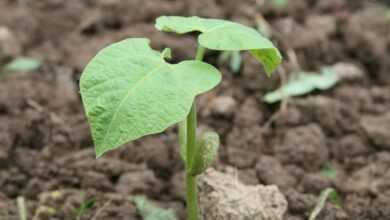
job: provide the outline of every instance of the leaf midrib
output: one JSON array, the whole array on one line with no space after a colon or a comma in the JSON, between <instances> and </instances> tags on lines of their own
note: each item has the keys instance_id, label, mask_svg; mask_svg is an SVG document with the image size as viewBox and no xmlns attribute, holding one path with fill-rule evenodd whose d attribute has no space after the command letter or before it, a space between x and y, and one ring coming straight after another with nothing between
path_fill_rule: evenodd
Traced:
<instances>
[{"instance_id":1,"label":"leaf midrib","mask_svg":"<svg viewBox=\"0 0 390 220\"><path fill-rule=\"evenodd\" d=\"M117 107L110 121L107 129L104 135L102 142L103 146L106 140L107 136L111 129L113 121L115 121L116 118L120 108L129 97L134 90L136 88L151 75L155 72L164 67L169 67L169 64L163 63L163 64L158 66L150 71L149 73L145 73L145 76L141 77L135 85L131 88L130 88L128 92L125 96L121 101ZM117 144L116 142L115 144ZM120 141L120 138L119 139Z\"/></svg>"}]
</instances>

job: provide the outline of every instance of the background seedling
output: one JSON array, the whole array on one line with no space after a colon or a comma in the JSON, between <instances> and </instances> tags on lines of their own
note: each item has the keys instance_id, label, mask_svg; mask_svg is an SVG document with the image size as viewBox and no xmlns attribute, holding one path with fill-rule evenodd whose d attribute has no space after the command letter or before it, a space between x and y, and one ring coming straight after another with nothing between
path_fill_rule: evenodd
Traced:
<instances>
[{"instance_id":1,"label":"background seedling","mask_svg":"<svg viewBox=\"0 0 390 220\"><path fill-rule=\"evenodd\" d=\"M180 153L185 165L186 173L187 215L189 220L198 220L197 176L207 168L216 157L219 144L219 138L217 134L212 132L203 134L198 139L196 133L197 121L195 97L216 87L221 80L221 73L210 64L202 62L206 49L235 52L248 51L264 66L266 72L269 77L281 62L281 55L272 42L267 39L254 29L233 22L216 19L207 19L196 17L161 16L156 22L156 28L162 31L179 33L200 32L198 39L199 46L196 53L195 60L183 61L177 64L170 64L165 59L169 58L171 54L169 48L161 52L151 49L147 38L133 38L124 40L106 47L96 55L86 67L80 79L80 90L87 117L89 121L94 142L97 157L126 143L147 135L161 132L170 126L179 123L179 129Z\"/></svg>"},{"instance_id":2,"label":"background seedling","mask_svg":"<svg viewBox=\"0 0 390 220\"><path fill-rule=\"evenodd\" d=\"M267 103L273 103L277 102L281 100L285 97L298 96L305 95L315 90L315 89L324 90L330 89L332 87L337 84L340 79L336 72L331 68L323 68L320 74L304 72L293 73L285 85L282 85L282 87L272 92L266 94L263 99Z\"/></svg>"},{"instance_id":3,"label":"background seedling","mask_svg":"<svg viewBox=\"0 0 390 220\"><path fill-rule=\"evenodd\" d=\"M37 69L41 66L41 62L38 60L33 58L25 57L20 57L13 60L9 63L5 65L3 69L4 71L21 72L33 71Z\"/></svg>"},{"instance_id":4,"label":"background seedling","mask_svg":"<svg viewBox=\"0 0 390 220\"><path fill-rule=\"evenodd\" d=\"M326 188L326 189L322 191L315 207L310 215L309 220L315 220L321 211L325 206L326 200L329 198L331 202L340 207L342 204L341 199L337 191L332 188Z\"/></svg>"},{"instance_id":5,"label":"background seedling","mask_svg":"<svg viewBox=\"0 0 390 220\"><path fill-rule=\"evenodd\" d=\"M283 7L287 5L288 4L288 0L269 0L271 4L279 7Z\"/></svg>"},{"instance_id":6,"label":"background seedling","mask_svg":"<svg viewBox=\"0 0 390 220\"><path fill-rule=\"evenodd\" d=\"M144 220L177 220L177 219L172 209L164 209L157 207L151 203L143 196L138 196L134 198L134 202L138 212L140 216L141 215Z\"/></svg>"},{"instance_id":7,"label":"background seedling","mask_svg":"<svg viewBox=\"0 0 390 220\"><path fill-rule=\"evenodd\" d=\"M333 167L332 166L329 162L327 162L322 169L321 172L322 175L329 178L335 178L337 176L337 172L335 168Z\"/></svg>"},{"instance_id":8,"label":"background seedling","mask_svg":"<svg viewBox=\"0 0 390 220\"><path fill-rule=\"evenodd\" d=\"M17 206L20 219L21 220L27 220L27 211L25 198L21 196L20 195L17 199Z\"/></svg>"},{"instance_id":9,"label":"background seedling","mask_svg":"<svg viewBox=\"0 0 390 220\"><path fill-rule=\"evenodd\" d=\"M81 204L80 207L79 207L74 211L75 213L76 220L82 219L80 218L89 210L93 207L96 202L96 198L92 197L93 198L88 199Z\"/></svg>"},{"instance_id":10,"label":"background seedling","mask_svg":"<svg viewBox=\"0 0 390 220\"><path fill-rule=\"evenodd\" d=\"M239 51L223 51L218 58L218 62L221 64L228 64L231 72L235 74L238 74L241 68L242 62L241 56Z\"/></svg>"}]
</instances>

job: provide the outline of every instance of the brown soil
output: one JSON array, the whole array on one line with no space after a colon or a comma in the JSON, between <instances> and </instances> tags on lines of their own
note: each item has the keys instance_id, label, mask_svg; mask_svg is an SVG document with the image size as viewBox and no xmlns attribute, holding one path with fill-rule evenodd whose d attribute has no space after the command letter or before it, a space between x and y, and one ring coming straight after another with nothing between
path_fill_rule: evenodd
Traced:
<instances>
[{"instance_id":1,"label":"brown soil","mask_svg":"<svg viewBox=\"0 0 390 220\"><path fill-rule=\"evenodd\" d=\"M240 180L247 184L275 184L280 187L288 202L287 220L302 220L307 218L322 190L327 187L334 187L344 200L341 209L328 202L318 219L390 220L390 113L390 61L390 21L384 14L384 1L340 0L325 1L315 0L294 0L285 8L261 5L261 1L180 0L132 1L108 0L56 0L24 1L2 0L0 4L0 65L19 55L36 57L43 61L43 68L30 74L10 74L0 77L0 219L17 219L16 196L26 197L30 218L35 215L35 220L54 219L74 219L73 210L89 197L96 196L97 202L82 219L91 219L98 213L97 219L140 219L131 200L134 195L143 194L162 206L174 209L181 220L185 217L183 166L180 161L175 129L130 143L98 160L94 159L93 145L78 93L78 80L83 67L98 50L109 43L123 38L145 36L151 38L154 48L172 47L175 61L192 57L196 46L195 36L180 37L157 32L152 25L158 15L193 15L233 19L254 26L255 18L262 14L273 26L275 40L286 58L283 67L289 72L298 66L307 70L318 70L323 66L343 62L350 63L363 72L357 79L344 81L331 90L289 100L286 110L279 111L279 105L265 105L260 99L264 93L279 86L281 80L277 74L269 80L262 73L261 66L245 53L241 74L232 74L226 66L220 66L224 73L224 81L217 89L199 98L200 127L212 128L221 134L222 144L218 161L215 166L219 169L229 166L237 167ZM325 166L331 166L336 172L336 177L326 177L322 172ZM287 50L296 52L297 61L288 58ZM206 59L215 64L216 53L210 53Z\"/></svg>"}]
</instances>

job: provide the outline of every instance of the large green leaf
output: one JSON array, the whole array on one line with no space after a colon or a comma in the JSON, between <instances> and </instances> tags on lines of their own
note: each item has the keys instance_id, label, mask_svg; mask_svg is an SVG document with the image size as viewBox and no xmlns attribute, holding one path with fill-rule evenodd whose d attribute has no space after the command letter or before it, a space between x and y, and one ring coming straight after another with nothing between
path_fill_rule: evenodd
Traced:
<instances>
[{"instance_id":1,"label":"large green leaf","mask_svg":"<svg viewBox=\"0 0 390 220\"><path fill-rule=\"evenodd\" d=\"M92 131L97 157L108 151L128 142L149 134L159 133L177 122L184 120L189 111L195 96L211 89L217 85L221 79L220 72L211 65L198 61L186 61L176 64L169 64L164 59L169 53L166 49L163 54L150 48L148 39L140 38L132 38L111 45L99 52L86 67L80 79L80 90L87 117Z\"/></svg>"},{"instance_id":2,"label":"large green leaf","mask_svg":"<svg viewBox=\"0 0 390 220\"><path fill-rule=\"evenodd\" d=\"M258 60L263 64L268 75L270 75L277 67L281 62L281 56L278 50L271 41L266 38L254 29L240 24L228 21L216 19L208 19L197 17L164 16L163 16L158 18L155 27L161 31L172 32L182 34L195 31L202 33L199 36L199 44L208 49L227 51L238 51L247 50Z\"/></svg>"}]
</instances>

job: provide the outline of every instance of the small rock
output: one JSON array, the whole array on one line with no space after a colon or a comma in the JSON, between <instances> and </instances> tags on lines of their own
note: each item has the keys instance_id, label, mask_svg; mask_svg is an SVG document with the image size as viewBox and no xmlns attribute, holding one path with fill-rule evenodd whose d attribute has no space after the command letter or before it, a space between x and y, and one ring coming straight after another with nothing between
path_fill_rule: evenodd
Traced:
<instances>
[{"instance_id":1,"label":"small rock","mask_svg":"<svg viewBox=\"0 0 390 220\"><path fill-rule=\"evenodd\" d=\"M97 189L103 191L108 191L112 190L113 187L110 181L107 177L107 176L101 173L96 172L92 171L88 171L86 172L85 172L83 177L82 178L82 188L87 189L92 189L90 188Z\"/></svg>"},{"instance_id":2,"label":"small rock","mask_svg":"<svg viewBox=\"0 0 390 220\"><path fill-rule=\"evenodd\" d=\"M226 174L219 172L213 169L209 169L205 174L200 177L200 196L201 212L204 220L230 220L245 219L268 220L282 220L287 208L287 202L284 196L275 185L269 186L259 185L251 186L245 185L238 180L232 169L228 169Z\"/></svg>"},{"instance_id":3,"label":"small rock","mask_svg":"<svg viewBox=\"0 0 390 220\"><path fill-rule=\"evenodd\" d=\"M331 180L320 173L307 173L309 174L305 174L303 179L301 183L303 187L307 193L319 194L323 190L331 185Z\"/></svg>"},{"instance_id":4,"label":"small rock","mask_svg":"<svg viewBox=\"0 0 390 220\"><path fill-rule=\"evenodd\" d=\"M365 142L359 135L346 135L339 139L335 145L334 150L333 148L333 153L335 157L342 161L344 160L348 160L348 158L352 158L360 156L364 156L370 154L370 147Z\"/></svg>"},{"instance_id":5,"label":"small rock","mask_svg":"<svg viewBox=\"0 0 390 220\"><path fill-rule=\"evenodd\" d=\"M235 116L234 124L240 126L244 127L248 127L253 125L257 125L261 123L264 119L263 113L262 112L258 105L258 103L256 99L252 97L250 97L246 99L240 107Z\"/></svg>"},{"instance_id":6,"label":"small rock","mask_svg":"<svg viewBox=\"0 0 390 220\"><path fill-rule=\"evenodd\" d=\"M269 156L262 156L256 166L256 170L258 178L264 183L269 184L273 184L277 185L282 189L286 189L290 187L294 187L296 185L297 181L281 164L276 158Z\"/></svg>"},{"instance_id":7,"label":"small rock","mask_svg":"<svg viewBox=\"0 0 390 220\"><path fill-rule=\"evenodd\" d=\"M116 191L123 195L140 194L148 194L146 193L155 194L159 194L162 187L161 183L160 182L156 177L152 171L150 170L144 169L146 170L135 171L126 173L121 176L116 186Z\"/></svg>"},{"instance_id":8,"label":"small rock","mask_svg":"<svg viewBox=\"0 0 390 220\"><path fill-rule=\"evenodd\" d=\"M211 110L213 114L218 115L225 116L227 117L232 116L236 108L237 104L237 102L230 96L219 96L212 101L211 106Z\"/></svg>"},{"instance_id":9,"label":"small rock","mask_svg":"<svg viewBox=\"0 0 390 220\"><path fill-rule=\"evenodd\" d=\"M361 120L361 124L369 139L378 146L388 150L390 150L390 113L387 113L382 115L376 116L364 116Z\"/></svg>"},{"instance_id":10,"label":"small rock","mask_svg":"<svg viewBox=\"0 0 390 220\"><path fill-rule=\"evenodd\" d=\"M228 156L227 154L228 163L235 167L243 169L253 166L256 162L261 152L265 145L263 137L263 132L261 127L256 125L257 126L243 127L234 127L227 137L227 143L229 143L227 150Z\"/></svg>"},{"instance_id":11,"label":"small rock","mask_svg":"<svg viewBox=\"0 0 390 220\"><path fill-rule=\"evenodd\" d=\"M320 127L316 124L310 124L303 126L299 126L289 130L285 133L283 138L282 143L275 145L275 152L276 156L282 163L289 164L295 164L303 167L307 170L316 170L320 168L328 159L329 153L325 135Z\"/></svg>"},{"instance_id":12,"label":"small rock","mask_svg":"<svg viewBox=\"0 0 390 220\"><path fill-rule=\"evenodd\" d=\"M312 30L321 30L315 33L318 34L318 33L322 34L317 37L322 38L328 36L336 32L337 28L336 24L336 20L333 16L319 15L312 15L307 19L306 23L307 27Z\"/></svg>"}]
</instances>

